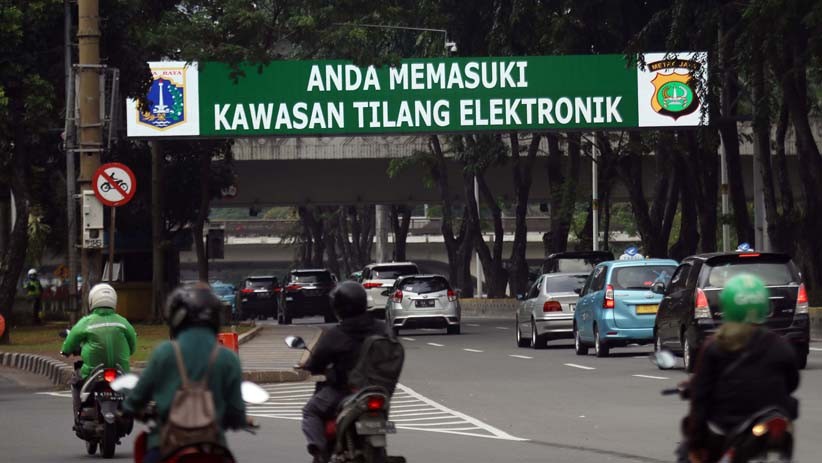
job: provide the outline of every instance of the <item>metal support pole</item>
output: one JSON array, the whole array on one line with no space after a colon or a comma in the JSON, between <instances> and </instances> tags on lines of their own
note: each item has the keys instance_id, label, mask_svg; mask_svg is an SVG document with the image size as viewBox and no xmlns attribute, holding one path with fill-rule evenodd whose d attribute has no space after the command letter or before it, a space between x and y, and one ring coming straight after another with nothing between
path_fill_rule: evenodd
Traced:
<instances>
[{"instance_id":1,"label":"metal support pole","mask_svg":"<svg viewBox=\"0 0 822 463\"><path fill-rule=\"evenodd\" d=\"M480 298L482 297L483 287L483 269L478 251L475 255L476 263L476 279L477 277L476 293L475 297ZM479 190L477 178L478 177L474 176L474 192L478 219L481 219L481 213L479 195ZM484 239L480 229L479 233L480 239Z\"/></svg>"},{"instance_id":2,"label":"metal support pole","mask_svg":"<svg viewBox=\"0 0 822 463\"><path fill-rule=\"evenodd\" d=\"M73 23L71 1L64 0L64 67L66 83L65 90L65 102L66 107L64 133L64 147L66 155L66 205L68 236L67 250L68 270L68 291L69 297L68 306L72 324L78 319L77 294L77 276L78 272L77 249L77 229L76 192L75 137L74 129L75 107L75 90L74 74L72 67L72 41L71 32Z\"/></svg>"},{"instance_id":3,"label":"metal support pole","mask_svg":"<svg viewBox=\"0 0 822 463\"><path fill-rule=\"evenodd\" d=\"M151 209L152 231L152 291L153 311L155 319L160 320L164 300L164 262L162 246L163 237L162 208L162 152L159 140L150 141L151 151Z\"/></svg>"},{"instance_id":4,"label":"metal support pole","mask_svg":"<svg viewBox=\"0 0 822 463\"><path fill-rule=\"evenodd\" d=\"M720 167L721 183L720 187L721 197L722 234L722 252L729 252L729 237L730 227L727 222L727 218L729 213L728 180L728 176L724 143L720 137L719 153L720 155Z\"/></svg>"},{"instance_id":5,"label":"metal support pole","mask_svg":"<svg viewBox=\"0 0 822 463\"><path fill-rule=\"evenodd\" d=\"M116 207L110 207L110 220L109 243L109 257L108 255L109 266L108 279L109 283L113 282L115 278L114 275L114 263L115 241L115 231L116 211Z\"/></svg>"},{"instance_id":6,"label":"metal support pole","mask_svg":"<svg viewBox=\"0 0 822 463\"><path fill-rule=\"evenodd\" d=\"M599 210L598 179L598 167L597 163L598 151L595 138L591 145L592 167L592 242L593 240L592 249L595 251L599 250Z\"/></svg>"}]
</instances>

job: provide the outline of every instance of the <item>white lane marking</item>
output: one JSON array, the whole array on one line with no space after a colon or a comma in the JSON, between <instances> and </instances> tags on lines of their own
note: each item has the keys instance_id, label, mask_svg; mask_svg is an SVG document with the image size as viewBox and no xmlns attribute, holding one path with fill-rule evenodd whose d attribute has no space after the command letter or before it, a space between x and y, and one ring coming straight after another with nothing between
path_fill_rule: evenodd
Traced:
<instances>
[{"instance_id":1,"label":"white lane marking","mask_svg":"<svg viewBox=\"0 0 822 463\"><path fill-rule=\"evenodd\" d=\"M416 340L415 338L405 337L402 338L402 339L407 341L411 341L412 342Z\"/></svg>"},{"instance_id":2,"label":"white lane marking","mask_svg":"<svg viewBox=\"0 0 822 463\"><path fill-rule=\"evenodd\" d=\"M72 396L71 392L69 391L62 391L58 392L38 392L34 394L41 395L46 395L56 397L67 398L71 398Z\"/></svg>"},{"instance_id":3,"label":"white lane marking","mask_svg":"<svg viewBox=\"0 0 822 463\"><path fill-rule=\"evenodd\" d=\"M436 347L444 347L444 345L436 343L430 342L429 341L428 345Z\"/></svg>"},{"instance_id":4,"label":"white lane marking","mask_svg":"<svg viewBox=\"0 0 822 463\"><path fill-rule=\"evenodd\" d=\"M810 347L809 346L809 350L812 351L822 351L822 348Z\"/></svg>"},{"instance_id":5,"label":"white lane marking","mask_svg":"<svg viewBox=\"0 0 822 463\"><path fill-rule=\"evenodd\" d=\"M475 349L467 348L464 349L464 351L469 352L478 353L482 353L485 351Z\"/></svg>"},{"instance_id":6,"label":"white lane marking","mask_svg":"<svg viewBox=\"0 0 822 463\"><path fill-rule=\"evenodd\" d=\"M638 359L646 359L649 357L647 356L634 356L631 358Z\"/></svg>"},{"instance_id":7,"label":"white lane marking","mask_svg":"<svg viewBox=\"0 0 822 463\"><path fill-rule=\"evenodd\" d=\"M533 357L522 355L513 354L509 354L510 357L522 359L533 359Z\"/></svg>"},{"instance_id":8,"label":"white lane marking","mask_svg":"<svg viewBox=\"0 0 822 463\"><path fill-rule=\"evenodd\" d=\"M482 326L480 324L468 323L465 325L472 327L478 327Z\"/></svg>"},{"instance_id":9,"label":"white lane marking","mask_svg":"<svg viewBox=\"0 0 822 463\"><path fill-rule=\"evenodd\" d=\"M563 365L570 367L586 370L594 370L597 368L585 366L572 363L566 363Z\"/></svg>"},{"instance_id":10,"label":"white lane marking","mask_svg":"<svg viewBox=\"0 0 822 463\"><path fill-rule=\"evenodd\" d=\"M501 327L497 326L499 327L495 327L496 329L503 330L507 330L510 328L506 327Z\"/></svg>"},{"instance_id":11,"label":"white lane marking","mask_svg":"<svg viewBox=\"0 0 822 463\"><path fill-rule=\"evenodd\" d=\"M648 375L634 374L633 377L644 378L648 379L667 380L671 378L665 377Z\"/></svg>"}]
</instances>

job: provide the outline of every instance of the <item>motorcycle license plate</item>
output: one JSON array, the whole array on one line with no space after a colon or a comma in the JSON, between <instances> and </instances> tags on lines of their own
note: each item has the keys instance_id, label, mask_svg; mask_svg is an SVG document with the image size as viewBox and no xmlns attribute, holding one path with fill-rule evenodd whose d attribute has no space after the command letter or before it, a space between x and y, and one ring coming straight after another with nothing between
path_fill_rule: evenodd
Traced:
<instances>
[{"instance_id":1,"label":"motorcycle license plate","mask_svg":"<svg viewBox=\"0 0 822 463\"><path fill-rule=\"evenodd\" d=\"M378 420L360 420L355 423L355 429L359 435L367 435L390 434L396 433L396 428L394 423L390 421Z\"/></svg>"},{"instance_id":2,"label":"motorcycle license plate","mask_svg":"<svg viewBox=\"0 0 822 463\"><path fill-rule=\"evenodd\" d=\"M435 300L433 299L425 299L423 300L416 300L415 303L415 307L426 308L430 308L435 307Z\"/></svg>"},{"instance_id":3,"label":"motorcycle license plate","mask_svg":"<svg viewBox=\"0 0 822 463\"><path fill-rule=\"evenodd\" d=\"M109 392L105 391L103 392L97 392L96 394L99 399L117 401L124 401L124 395L120 393L116 392Z\"/></svg>"}]
</instances>

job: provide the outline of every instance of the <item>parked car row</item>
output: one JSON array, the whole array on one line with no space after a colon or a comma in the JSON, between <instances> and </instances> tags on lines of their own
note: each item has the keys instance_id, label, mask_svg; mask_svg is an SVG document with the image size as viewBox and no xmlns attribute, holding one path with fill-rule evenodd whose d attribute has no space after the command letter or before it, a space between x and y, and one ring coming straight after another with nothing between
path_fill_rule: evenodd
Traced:
<instances>
[{"instance_id":1,"label":"parked car row","mask_svg":"<svg viewBox=\"0 0 822 463\"><path fill-rule=\"evenodd\" d=\"M794 346L800 367L805 368L809 349L808 300L801 274L788 255L775 253L734 252L702 254L686 258L680 263L667 259L624 258L596 263L589 260L590 272L555 272L563 267L561 261L542 269L547 271L534 282L527 294L520 297L521 303L516 315L516 341L518 346L540 348L553 339L573 338L577 355L587 355L591 347L597 357L607 357L612 349L634 344L653 344L656 350L669 349L683 357L685 368L692 372L697 352L703 342L722 325L722 317L718 302L719 294L728 280L741 273L754 274L764 281L770 292L771 309L765 324L769 329L782 335Z\"/></svg>"}]
</instances>

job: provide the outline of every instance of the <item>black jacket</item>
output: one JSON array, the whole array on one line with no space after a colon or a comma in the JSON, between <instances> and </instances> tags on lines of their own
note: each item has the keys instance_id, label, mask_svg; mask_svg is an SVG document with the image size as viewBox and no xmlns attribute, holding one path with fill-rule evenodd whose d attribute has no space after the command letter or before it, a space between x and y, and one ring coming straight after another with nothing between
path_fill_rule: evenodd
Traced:
<instances>
[{"instance_id":1,"label":"black jacket","mask_svg":"<svg viewBox=\"0 0 822 463\"><path fill-rule=\"evenodd\" d=\"M359 316L342 320L338 325L327 330L322 334L304 368L314 374L326 374L326 384L339 389L345 389L348 383L347 374L356 364L363 342L368 337L374 335L383 335L387 333L386 325L382 322L373 319L371 314L366 313Z\"/></svg>"},{"instance_id":2,"label":"black jacket","mask_svg":"<svg viewBox=\"0 0 822 463\"><path fill-rule=\"evenodd\" d=\"M790 395L798 388L799 374L795 351L791 345L779 335L758 327L740 350L729 350L714 339L709 340L703 348L697 361L695 372L690 382L691 408L688 423L689 444L696 447L703 447L707 433L707 423L711 421L725 430L731 430L764 408L775 406L782 407L794 420L798 415L798 402Z\"/></svg>"}]
</instances>

